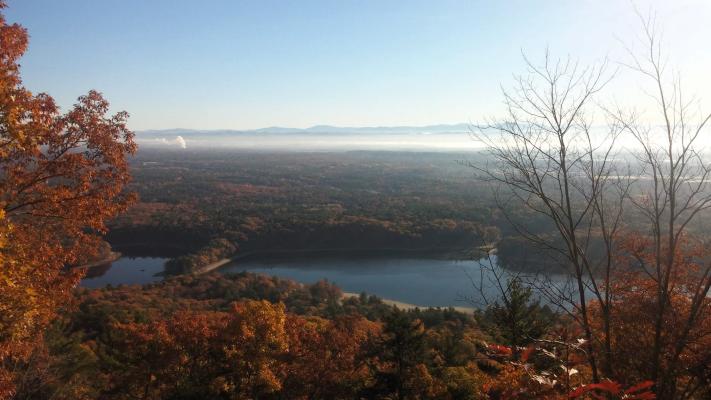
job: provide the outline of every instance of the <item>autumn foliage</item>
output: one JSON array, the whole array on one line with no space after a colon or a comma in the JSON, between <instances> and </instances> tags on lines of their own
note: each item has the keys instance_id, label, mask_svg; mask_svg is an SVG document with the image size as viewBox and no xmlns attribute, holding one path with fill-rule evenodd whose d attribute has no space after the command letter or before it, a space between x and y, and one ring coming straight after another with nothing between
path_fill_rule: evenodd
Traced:
<instances>
[{"instance_id":1,"label":"autumn foliage","mask_svg":"<svg viewBox=\"0 0 711 400\"><path fill-rule=\"evenodd\" d=\"M648 400L656 398L703 399L711 397L711 269L707 244L686 234L686 223L666 236L658 227L650 233L616 231L610 234L608 273L604 278L576 271L581 296L590 280L602 279L605 288L557 313L531 300L532 291L519 280L509 281L509 299L468 316L453 309L401 310L371 296L344 297L339 288L325 281L307 285L259 275L189 274L238 251L236 243L261 232L265 248L282 238L306 241L319 237L334 245L345 240L358 247L364 237L373 243L422 244L435 237L445 246L451 238L471 238L477 225L418 210L406 218L393 218L392 210L401 209L402 198L389 204L377 195L370 210L384 209L381 217L346 214L342 205L317 196L319 207L293 206L302 219L286 214L280 225L266 215L229 218L229 208L212 207L236 199L247 199L264 213L263 196L280 196L285 205L293 201L289 194L265 185L222 183L214 185L227 200L173 204L155 199L136 208L118 227L131 227L158 214L168 217L144 225L149 236L156 225L173 233L201 223L210 239L167 263L168 277L155 284L91 290L76 288L82 272L70 268L97 253L108 221L129 207L135 196L125 190L130 179L127 158L137 150L124 111L111 116L107 100L92 90L63 113L48 94L32 94L22 84L18 62L28 46L28 33L19 25L6 23L0 14L0 399L403 399L611 399ZM428 214L431 218L418 227L408 219ZM585 252L574 246L574 261ZM658 224L663 211L653 215ZM212 218L206 212L218 208Z\"/></svg>"},{"instance_id":2,"label":"autumn foliage","mask_svg":"<svg viewBox=\"0 0 711 400\"><path fill-rule=\"evenodd\" d=\"M237 303L229 313L180 313L170 319L148 324L117 324L114 328L120 336L112 341L117 361L127 366L125 374L118 374L116 383L121 389L125 398L159 398L195 395L230 396L236 398L255 398L281 389L283 376L278 359L288 348L285 326L286 318L283 306L262 301Z\"/></svg>"},{"instance_id":3,"label":"autumn foliage","mask_svg":"<svg viewBox=\"0 0 711 400\"><path fill-rule=\"evenodd\" d=\"M660 307L660 283L649 274L655 263L652 239L638 234L630 234L625 237L618 259L620 270L616 275L611 289L613 296L611 319L612 352L609 356L613 369L610 379L631 384L642 378L652 376L652 370L657 362L653 357L655 322L657 316L661 314L663 327L659 340L662 346L660 366L668 385L677 388L676 396L683 398L694 398L698 391L708 390L711 374L711 299L705 295L707 282L700 275L707 267L709 254L704 243L685 236L676 249L669 272L669 288L664 307ZM591 309L597 334L602 335L602 321L599 307L593 304Z\"/></svg>"},{"instance_id":4,"label":"autumn foliage","mask_svg":"<svg viewBox=\"0 0 711 400\"><path fill-rule=\"evenodd\" d=\"M563 320L538 343L516 349L492 342L471 317L452 310L396 310L375 298L364 296L340 299L340 293L326 282L305 286L276 278L244 273L230 276L215 274L174 278L152 285L76 291L75 306L66 309L48 331L41 348L19 377L17 398L96 399L220 399L224 398L295 399L508 399L627 398L650 399L652 395L645 380L626 383L607 381L594 385L579 339L580 329Z\"/></svg>"},{"instance_id":5,"label":"autumn foliage","mask_svg":"<svg viewBox=\"0 0 711 400\"><path fill-rule=\"evenodd\" d=\"M98 241L97 234L105 232L105 221L125 208L133 197L122 192L129 178L126 156L136 150L132 134L126 126L126 112L108 115L109 103L97 92L92 91L80 98L73 108L62 114L50 95L32 93L22 86L18 61L27 48L28 36L25 30L17 24L8 25L0 14L0 396L12 392L10 367L27 356L58 305L66 301L79 276L76 272L65 272L64 267L95 251Z\"/></svg>"}]
</instances>

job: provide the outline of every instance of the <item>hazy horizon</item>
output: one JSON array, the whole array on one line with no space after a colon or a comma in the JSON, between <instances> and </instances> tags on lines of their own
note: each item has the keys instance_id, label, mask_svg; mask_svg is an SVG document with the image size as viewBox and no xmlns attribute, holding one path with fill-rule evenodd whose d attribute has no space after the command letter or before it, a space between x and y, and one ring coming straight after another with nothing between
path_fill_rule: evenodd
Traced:
<instances>
[{"instance_id":1,"label":"hazy horizon","mask_svg":"<svg viewBox=\"0 0 711 400\"><path fill-rule=\"evenodd\" d=\"M383 126L379 127L359 126L344 127L323 125L316 125L308 128L270 127L248 130L216 129L191 129L179 128L136 131L136 140L138 144L152 148L181 149L217 149L228 148L251 151L324 152L333 151L337 152L358 150L375 151L438 152L475 152L483 150L488 146L479 139L484 137L498 141L507 140L494 130L481 129L475 125L468 123L416 126ZM627 157L640 150L640 145L634 137L628 134L621 134L615 139L616 147L620 157ZM591 132L594 139L600 143L609 143L609 126L601 124L592 127ZM701 155L709 156L709 139L703 137L699 142ZM650 138L654 143L661 144L664 140L664 129L659 129ZM579 139L571 137L570 145L575 145Z\"/></svg>"},{"instance_id":2,"label":"hazy horizon","mask_svg":"<svg viewBox=\"0 0 711 400\"><path fill-rule=\"evenodd\" d=\"M527 72L520 53L525 52L534 63L541 63L547 47L553 57L571 57L584 65L609 57L611 73L627 60L624 45L639 49L640 24L632 2L607 0L602 2L408 2L337 2L309 1L294 3L213 1L199 5L184 1L123 1L119 7L110 2L84 1L8 0L7 21L21 23L31 34L28 51L21 61L24 84L32 91L46 91L65 109L90 88L101 91L111 103L113 111L125 110L130 113L129 127L136 131L171 128L248 130L271 126L306 127L321 124L340 126L415 126L464 121L475 123L502 114L500 86L510 87L512 74ZM667 54L686 82L695 82L689 93L711 93L711 82L705 69L711 55L701 50L711 30L704 18L711 10L711 3L697 0L671 1L648 0L634 2L641 13L656 13ZM604 96L608 101L650 109L653 104L640 89L645 81L621 67L614 85Z\"/></svg>"}]
</instances>

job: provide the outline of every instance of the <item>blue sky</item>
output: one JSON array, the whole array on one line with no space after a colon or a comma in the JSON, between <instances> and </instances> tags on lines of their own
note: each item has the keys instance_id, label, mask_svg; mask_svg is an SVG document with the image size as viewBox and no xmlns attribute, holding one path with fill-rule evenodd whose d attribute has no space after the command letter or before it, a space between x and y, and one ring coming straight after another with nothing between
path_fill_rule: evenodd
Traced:
<instances>
[{"instance_id":1,"label":"blue sky","mask_svg":"<svg viewBox=\"0 0 711 400\"><path fill-rule=\"evenodd\" d=\"M586 63L608 56L617 61L623 58L619 41L632 42L639 26L630 2L611 0L585 1L335 1L130 0L8 0L7 20L23 24L31 33L30 49L22 61L24 81L31 90L51 93L64 108L89 89L102 90L115 110L129 110L133 129L191 128L200 129L242 129L276 126L305 127L317 124L352 126L415 125L477 121L501 111L500 85L509 86L512 73L523 72L521 50L538 60L547 45L553 54L573 56ZM666 42L676 63L695 90L710 93L708 40L711 36L709 1L635 2L642 11L654 7L664 28ZM622 75L617 86L625 93L637 82Z\"/></svg>"}]
</instances>

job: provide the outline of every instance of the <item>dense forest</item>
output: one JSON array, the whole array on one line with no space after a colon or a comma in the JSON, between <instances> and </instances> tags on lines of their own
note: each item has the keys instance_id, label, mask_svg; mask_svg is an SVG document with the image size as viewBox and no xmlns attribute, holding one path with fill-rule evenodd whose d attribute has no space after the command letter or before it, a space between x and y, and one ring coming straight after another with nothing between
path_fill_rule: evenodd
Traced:
<instances>
[{"instance_id":1,"label":"dense forest","mask_svg":"<svg viewBox=\"0 0 711 400\"><path fill-rule=\"evenodd\" d=\"M565 260L551 261L555 254L527 240L526 232L555 237L555 226L543 216L522 204L519 199L502 199L495 196L491 183L481 179L481 173L470 166L492 161L484 150L461 153L436 152L424 153L378 151L326 152L248 152L231 149L166 149L146 147L131 159L132 182L128 187L138 194L140 201L111 222L107 239L115 249L129 255L160 255L174 258L168 263L168 273L189 272L224 258L245 255L313 251L370 254L416 254L420 256L466 259L479 257L483 248L497 247L500 263L510 269L532 272L564 271ZM695 221L689 228L705 235L708 227ZM631 209L624 217L630 221L641 218Z\"/></svg>"},{"instance_id":2,"label":"dense forest","mask_svg":"<svg viewBox=\"0 0 711 400\"><path fill-rule=\"evenodd\" d=\"M221 150L183 150L179 152L148 149L140 151L132 161L133 182L129 187L138 193L141 201L111 223L108 239L115 248L128 253L142 252L142 248L161 249L175 258L171 263L179 271L189 271L221 258L242 253L287 251L292 250L413 251L425 254L466 257L482 245L483 235L498 237L495 212L489 191L472 178L472 170L458 163L473 154L370 152L329 153L268 153Z\"/></svg>"},{"instance_id":3,"label":"dense forest","mask_svg":"<svg viewBox=\"0 0 711 400\"><path fill-rule=\"evenodd\" d=\"M376 297L364 295L343 299L338 288L326 282L303 286L287 280L245 273L227 276L216 274L176 277L157 284L76 291L73 302L49 328L41 347L18 377L17 398L188 399L223 398L302 398L306 399L361 398L435 398L464 399L526 397L565 395L588 378L581 357L557 342L574 337L570 323L530 300L531 293L520 288L516 304L508 311L494 308L472 317L450 309L402 310L384 304ZM521 323L522 335L502 324L508 312L526 313ZM626 389L643 399L647 386ZM533 340L546 337L550 344L532 347ZM519 366L522 361L530 367L523 370Z\"/></svg>"},{"instance_id":4,"label":"dense forest","mask_svg":"<svg viewBox=\"0 0 711 400\"><path fill-rule=\"evenodd\" d=\"M487 148L467 154L374 152L296 153L235 152L223 149L160 151L148 148L139 151L125 111L114 113L101 93L91 90L64 112L49 94L34 94L22 85L19 61L28 47L28 32L18 24L8 24L0 13L0 399L592 399L709 399L711 392L711 268L706 222L711 204L711 166L698 141L711 116L692 119L675 80L668 86L652 21L642 18L644 36L651 53L634 58L634 70L652 81L664 125L649 127L624 110L602 109L611 121L602 141L596 143L589 115L599 107L597 96L607 83L605 65L579 69L573 62L551 62L547 53L541 66L526 59L529 75L517 78L515 90L503 93L508 115L473 133ZM482 264L480 281L470 276L473 289L493 284L496 293L470 314L450 309L399 308L369 294L347 295L327 280L308 285L263 275L208 273L204 265L238 255L299 252L412 252L428 256L489 259L496 251L505 268ZM86 271L75 266L113 255L107 242L122 253L170 256L165 279L149 284L88 289L78 286ZM616 142L623 134L637 142L636 154L618 157ZM567 274L564 287L548 279L552 270ZM543 280L527 280L530 271Z\"/></svg>"}]
</instances>

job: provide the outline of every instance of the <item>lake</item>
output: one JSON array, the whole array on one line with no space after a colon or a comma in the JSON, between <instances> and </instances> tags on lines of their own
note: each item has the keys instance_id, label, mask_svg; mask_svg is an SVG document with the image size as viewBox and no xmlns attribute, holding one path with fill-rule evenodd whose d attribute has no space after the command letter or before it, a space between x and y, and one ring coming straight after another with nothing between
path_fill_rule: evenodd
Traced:
<instances>
[{"instance_id":1,"label":"lake","mask_svg":"<svg viewBox=\"0 0 711 400\"><path fill-rule=\"evenodd\" d=\"M161 280L163 276L155 275L164 271L164 264L169 258L145 257L122 257L111 263L98 267L90 268L85 278L81 281L80 286L91 288L96 288L103 287L109 284L116 286L120 284L145 284Z\"/></svg>"},{"instance_id":2,"label":"lake","mask_svg":"<svg viewBox=\"0 0 711 400\"><path fill-rule=\"evenodd\" d=\"M472 297L479 298L479 294L475 291L468 276L479 277L480 268L476 261L460 261L436 259L406 258L320 258L298 259L284 260L246 260L230 263L218 270L222 273L235 273L245 271L270 275L291 279L303 283L312 283L324 279L334 283L344 291L357 293L364 292L384 298L425 307L470 306L463 297ZM80 285L92 288L104 286L108 284L143 284L163 279L154 275L162 271L165 258L133 258L123 257L112 264L103 276L84 279Z\"/></svg>"},{"instance_id":3,"label":"lake","mask_svg":"<svg viewBox=\"0 0 711 400\"><path fill-rule=\"evenodd\" d=\"M334 283L344 291L357 293L364 292L397 301L422 306L442 307L447 306L472 306L463 300L463 296L471 296L475 294L466 272L472 273L480 270L474 261L459 261L435 259L397 258L380 258L370 259L366 258L344 259L326 258L321 259L278 261L252 261L228 265L222 268L221 272L238 272L245 271L278 276L305 283L311 283L324 279Z\"/></svg>"}]
</instances>

